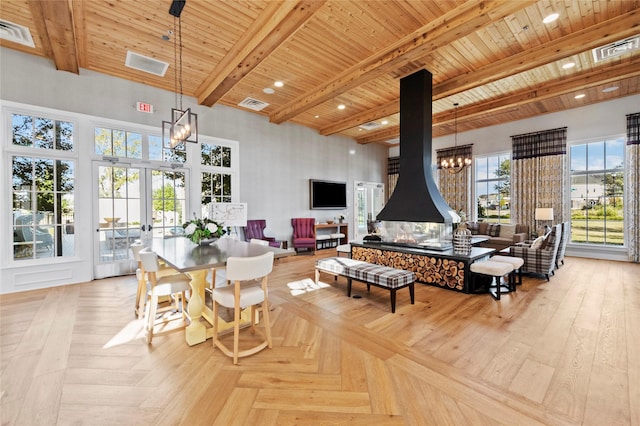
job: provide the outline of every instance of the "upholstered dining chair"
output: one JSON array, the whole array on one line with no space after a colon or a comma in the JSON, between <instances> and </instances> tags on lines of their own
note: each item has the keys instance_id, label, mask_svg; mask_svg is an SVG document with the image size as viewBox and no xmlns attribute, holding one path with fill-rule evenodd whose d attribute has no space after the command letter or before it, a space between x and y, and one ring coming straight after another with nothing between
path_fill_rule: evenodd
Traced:
<instances>
[{"instance_id":1,"label":"upholstered dining chair","mask_svg":"<svg viewBox=\"0 0 640 426\"><path fill-rule=\"evenodd\" d=\"M186 310L185 302L186 292L190 290L190 279L187 275L180 273L158 277L157 274L160 269L160 265L158 259L157 254L150 249L145 247L138 252L141 262L141 268L146 277L148 284L148 289L145 314L146 320L147 342L151 343L154 335L160 335L184 329L188 323L188 316ZM161 297L169 297L175 302L166 307L159 307ZM180 319L184 322L180 327L165 328L168 323ZM172 312L177 311L182 315L171 315L167 316L163 315L157 318L158 313ZM178 306L178 298L179 298L182 305ZM161 330L156 332L158 326Z\"/></svg>"},{"instance_id":2,"label":"upholstered dining chair","mask_svg":"<svg viewBox=\"0 0 640 426\"><path fill-rule=\"evenodd\" d=\"M233 358L233 363L238 364L238 358L254 354L272 345L268 301L268 276L273 268L274 252L268 252L262 255L253 257L230 257L227 261L227 277L234 285L214 288L212 292L214 325L213 346L218 348L226 355ZM239 350L240 314L241 310L250 307L250 328L253 333L258 332L264 340L252 347L243 350ZM233 349L228 348L218 337L219 306L234 309L233 324ZM257 309L258 305L263 314L264 334L256 328ZM255 284L254 280L260 280L259 284Z\"/></svg>"},{"instance_id":3,"label":"upholstered dining chair","mask_svg":"<svg viewBox=\"0 0 640 426\"><path fill-rule=\"evenodd\" d=\"M316 245L315 230L315 218L292 218L293 236L293 246L296 252L300 249L310 249L315 254Z\"/></svg>"},{"instance_id":4,"label":"upholstered dining chair","mask_svg":"<svg viewBox=\"0 0 640 426\"><path fill-rule=\"evenodd\" d=\"M269 242L265 240L253 238L250 241L251 244L255 244L265 246L269 246Z\"/></svg>"},{"instance_id":5,"label":"upholstered dining chair","mask_svg":"<svg viewBox=\"0 0 640 426\"><path fill-rule=\"evenodd\" d=\"M145 294L147 293L146 284L146 275L144 271L139 253L145 246L140 242L135 242L130 245L130 247L133 257L137 264L136 275L138 282L135 305L134 306L134 312L138 319L142 318L145 310L146 298Z\"/></svg>"},{"instance_id":6,"label":"upholstered dining chair","mask_svg":"<svg viewBox=\"0 0 640 426\"><path fill-rule=\"evenodd\" d=\"M279 248L281 245L281 241L277 241L272 237L266 237L264 234L264 230L266 227L266 220L262 219L256 220L247 220L247 225L244 229L245 237L245 241L249 242L253 239L257 239L267 241L270 246Z\"/></svg>"}]
</instances>

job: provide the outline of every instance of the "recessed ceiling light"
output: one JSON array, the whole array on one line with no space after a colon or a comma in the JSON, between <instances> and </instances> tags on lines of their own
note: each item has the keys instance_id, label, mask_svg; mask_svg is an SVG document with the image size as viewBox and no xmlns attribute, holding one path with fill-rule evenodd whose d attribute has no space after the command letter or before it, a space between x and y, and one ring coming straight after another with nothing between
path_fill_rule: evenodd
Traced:
<instances>
[{"instance_id":1,"label":"recessed ceiling light","mask_svg":"<svg viewBox=\"0 0 640 426\"><path fill-rule=\"evenodd\" d=\"M607 93L615 91L619 89L619 87L617 86L612 86L602 89L603 94L604 93Z\"/></svg>"},{"instance_id":2,"label":"recessed ceiling light","mask_svg":"<svg viewBox=\"0 0 640 426\"><path fill-rule=\"evenodd\" d=\"M349 154L354 155L356 154L356 150L354 149L349 149Z\"/></svg>"},{"instance_id":3,"label":"recessed ceiling light","mask_svg":"<svg viewBox=\"0 0 640 426\"><path fill-rule=\"evenodd\" d=\"M337 108L340 110L343 110L347 107L343 104L339 104Z\"/></svg>"},{"instance_id":4,"label":"recessed ceiling light","mask_svg":"<svg viewBox=\"0 0 640 426\"><path fill-rule=\"evenodd\" d=\"M274 84L274 86L279 87L283 87L284 85L285 84L281 81L275 81Z\"/></svg>"},{"instance_id":5,"label":"recessed ceiling light","mask_svg":"<svg viewBox=\"0 0 640 426\"><path fill-rule=\"evenodd\" d=\"M569 69L575 67L575 63L573 62L569 62L562 65L563 70L564 69Z\"/></svg>"},{"instance_id":6,"label":"recessed ceiling light","mask_svg":"<svg viewBox=\"0 0 640 426\"><path fill-rule=\"evenodd\" d=\"M547 24L552 22L559 18L559 13L553 13L547 16L543 19L543 23Z\"/></svg>"},{"instance_id":7,"label":"recessed ceiling light","mask_svg":"<svg viewBox=\"0 0 640 426\"><path fill-rule=\"evenodd\" d=\"M576 99L580 99L585 97L587 95L583 94L579 94L573 97Z\"/></svg>"},{"instance_id":8,"label":"recessed ceiling light","mask_svg":"<svg viewBox=\"0 0 640 426\"><path fill-rule=\"evenodd\" d=\"M319 115L315 115L314 119L315 118L317 119L321 117Z\"/></svg>"},{"instance_id":9,"label":"recessed ceiling light","mask_svg":"<svg viewBox=\"0 0 640 426\"><path fill-rule=\"evenodd\" d=\"M275 90L269 87L267 87L263 89L263 92L267 94L274 94L275 92Z\"/></svg>"},{"instance_id":10,"label":"recessed ceiling light","mask_svg":"<svg viewBox=\"0 0 640 426\"><path fill-rule=\"evenodd\" d=\"M383 120L382 119L381 124L384 125L388 124L388 120Z\"/></svg>"}]
</instances>

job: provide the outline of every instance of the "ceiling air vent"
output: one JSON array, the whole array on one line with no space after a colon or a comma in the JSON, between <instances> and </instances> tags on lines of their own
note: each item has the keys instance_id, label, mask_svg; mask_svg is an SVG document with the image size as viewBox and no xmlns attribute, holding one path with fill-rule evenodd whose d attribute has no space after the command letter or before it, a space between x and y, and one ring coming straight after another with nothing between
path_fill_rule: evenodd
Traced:
<instances>
[{"instance_id":1,"label":"ceiling air vent","mask_svg":"<svg viewBox=\"0 0 640 426\"><path fill-rule=\"evenodd\" d=\"M270 105L268 103L249 97L247 97L238 104L238 106L244 107L252 110L259 111Z\"/></svg>"},{"instance_id":2,"label":"ceiling air vent","mask_svg":"<svg viewBox=\"0 0 640 426\"><path fill-rule=\"evenodd\" d=\"M30 47L34 48L35 46L32 37L28 28L5 20L0 20L0 38L20 44Z\"/></svg>"},{"instance_id":3,"label":"ceiling air vent","mask_svg":"<svg viewBox=\"0 0 640 426\"><path fill-rule=\"evenodd\" d=\"M612 43L592 50L594 59L597 62L603 61L640 49L640 36L635 36L630 38Z\"/></svg>"},{"instance_id":4,"label":"ceiling air vent","mask_svg":"<svg viewBox=\"0 0 640 426\"><path fill-rule=\"evenodd\" d=\"M381 126L381 124L377 122L372 122L365 123L358 126L364 130L372 130L377 128Z\"/></svg>"},{"instance_id":5,"label":"ceiling air vent","mask_svg":"<svg viewBox=\"0 0 640 426\"><path fill-rule=\"evenodd\" d=\"M127 53L125 64L128 67L159 76L163 77L168 69L169 64L152 58L129 51Z\"/></svg>"}]
</instances>

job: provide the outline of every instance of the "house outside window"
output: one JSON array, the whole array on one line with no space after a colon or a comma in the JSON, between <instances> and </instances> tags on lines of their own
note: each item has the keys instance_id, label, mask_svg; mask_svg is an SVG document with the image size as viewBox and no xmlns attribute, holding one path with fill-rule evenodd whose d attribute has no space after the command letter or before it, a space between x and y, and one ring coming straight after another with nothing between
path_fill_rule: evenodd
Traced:
<instances>
[{"instance_id":1,"label":"house outside window","mask_svg":"<svg viewBox=\"0 0 640 426\"><path fill-rule=\"evenodd\" d=\"M510 169L511 161L509 152L503 154L475 157L475 183L476 209L477 219L482 221L496 223L510 223L511 214L510 207Z\"/></svg>"},{"instance_id":2,"label":"house outside window","mask_svg":"<svg viewBox=\"0 0 640 426\"><path fill-rule=\"evenodd\" d=\"M624 171L625 161L624 154L625 142L624 137L572 145L570 149L571 191L571 242L603 245L624 246Z\"/></svg>"}]
</instances>

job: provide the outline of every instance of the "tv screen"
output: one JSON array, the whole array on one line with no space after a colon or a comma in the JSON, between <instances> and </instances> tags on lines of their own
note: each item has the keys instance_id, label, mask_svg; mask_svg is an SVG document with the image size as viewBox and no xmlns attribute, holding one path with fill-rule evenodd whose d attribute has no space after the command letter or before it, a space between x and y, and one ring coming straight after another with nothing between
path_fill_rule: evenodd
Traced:
<instances>
[{"instance_id":1,"label":"tv screen","mask_svg":"<svg viewBox=\"0 0 640 426\"><path fill-rule=\"evenodd\" d=\"M346 201L347 197L346 182L339 182L320 180L310 179L310 209L346 209L347 205Z\"/></svg>"}]
</instances>

